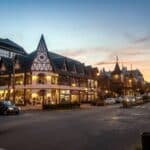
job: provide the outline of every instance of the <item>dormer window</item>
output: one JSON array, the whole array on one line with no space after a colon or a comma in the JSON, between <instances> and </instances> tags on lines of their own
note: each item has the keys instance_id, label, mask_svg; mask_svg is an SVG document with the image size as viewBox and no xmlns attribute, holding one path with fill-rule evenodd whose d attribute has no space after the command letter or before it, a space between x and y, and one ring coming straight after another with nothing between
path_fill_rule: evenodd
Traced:
<instances>
[{"instance_id":1,"label":"dormer window","mask_svg":"<svg viewBox=\"0 0 150 150\"><path fill-rule=\"evenodd\" d=\"M63 71L67 71L67 69L66 62L64 61L62 69Z\"/></svg>"},{"instance_id":2,"label":"dormer window","mask_svg":"<svg viewBox=\"0 0 150 150\"><path fill-rule=\"evenodd\" d=\"M75 73L76 73L76 69L75 65L73 65L73 69L72 72Z\"/></svg>"}]
</instances>

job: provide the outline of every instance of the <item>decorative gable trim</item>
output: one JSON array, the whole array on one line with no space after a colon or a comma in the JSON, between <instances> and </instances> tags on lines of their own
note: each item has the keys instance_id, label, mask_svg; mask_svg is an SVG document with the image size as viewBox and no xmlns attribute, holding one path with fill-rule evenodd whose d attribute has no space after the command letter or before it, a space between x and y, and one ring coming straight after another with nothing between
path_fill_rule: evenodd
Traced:
<instances>
[{"instance_id":1,"label":"decorative gable trim","mask_svg":"<svg viewBox=\"0 0 150 150\"><path fill-rule=\"evenodd\" d=\"M42 35L39 43L37 49L36 57L34 58L31 68L32 71L52 71L52 67L51 62L48 56L48 51L44 38L44 36Z\"/></svg>"}]
</instances>

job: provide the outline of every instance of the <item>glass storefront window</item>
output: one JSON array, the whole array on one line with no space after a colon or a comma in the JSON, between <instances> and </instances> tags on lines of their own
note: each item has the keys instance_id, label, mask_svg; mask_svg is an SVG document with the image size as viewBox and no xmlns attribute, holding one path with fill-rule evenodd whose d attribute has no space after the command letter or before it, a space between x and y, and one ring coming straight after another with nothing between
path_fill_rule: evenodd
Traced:
<instances>
[{"instance_id":1,"label":"glass storefront window","mask_svg":"<svg viewBox=\"0 0 150 150\"><path fill-rule=\"evenodd\" d=\"M70 100L70 90L60 90L60 102L63 103L71 101Z\"/></svg>"}]
</instances>

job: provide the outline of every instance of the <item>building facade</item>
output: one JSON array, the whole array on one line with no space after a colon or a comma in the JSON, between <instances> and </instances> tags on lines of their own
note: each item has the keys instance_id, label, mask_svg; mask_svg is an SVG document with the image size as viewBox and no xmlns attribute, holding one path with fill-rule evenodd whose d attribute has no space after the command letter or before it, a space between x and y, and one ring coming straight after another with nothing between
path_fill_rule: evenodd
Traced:
<instances>
[{"instance_id":1,"label":"building facade","mask_svg":"<svg viewBox=\"0 0 150 150\"><path fill-rule=\"evenodd\" d=\"M16 55L25 55L26 53L24 49L19 45L12 41L8 39L1 39L0 37L0 56L4 57L11 58Z\"/></svg>"},{"instance_id":2,"label":"building facade","mask_svg":"<svg viewBox=\"0 0 150 150\"><path fill-rule=\"evenodd\" d=\"M29 54L15 55L15 57L1 57L0 62L0 99L9 99L13 101L18 104L39 104L47 103L56 104L64 102L84 102L96 100L98 96L98 69L91 66L86 66L80 62L64 56L48 51L43 35L42 35L36 50Z\"/></svg>"},{"instance_id":3,"label":"building facade","mask_svg":"<svg viewBox=\"0 0 150 150\"><path fill-rule=\"evenodd\" d=\"M122 67L122 70L119 65L118 58L117 58L115 66L113 71L105 71L105 69L102 69L100 72L99 81L99 85L101 92L101 96L105 97L109 97L126 96L134 96L142 94L145 92L145 83L144 78L141 72L137 69L133 70L131 66L131 70L127 70L127 67Z\"/></svg>"}]
</instances>

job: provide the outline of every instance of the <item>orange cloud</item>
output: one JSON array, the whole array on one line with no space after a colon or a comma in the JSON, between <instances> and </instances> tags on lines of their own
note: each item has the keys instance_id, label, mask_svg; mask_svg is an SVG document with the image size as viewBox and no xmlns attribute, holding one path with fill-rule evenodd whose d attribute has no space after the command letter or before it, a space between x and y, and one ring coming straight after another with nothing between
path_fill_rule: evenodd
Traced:
<instances>
[{"instance_id":1,"label":"orange cloud","mask_svg":"<svg viewBox=\"0 0 150 150\"><path fill-rule=\"evenodd\" d=\"M62 50L61 53L62 55L70 57L74 59L76 59L83 62L87 64L91 64L91 65L99 67L100 70L101 68L105 67L107 71L107 69L113 70L111 69L114 68L115 58L117 56L119 56L120 65L122 64L130 69L130 66L132 63L133 69L139 69L143 73L146 80L149 81L150 81L150 77L149 73L150 67L150 59L149 61L150 55L150 44L147 44L150 39L150 36L140 37L142 38L137 38L133 36L128 36L128 40L129 38L131 42L125 47L124 47L121 49L116 49L116 50L105 47L89 48L76 49L72 49Z\"/></svg>"}]
</instances>

